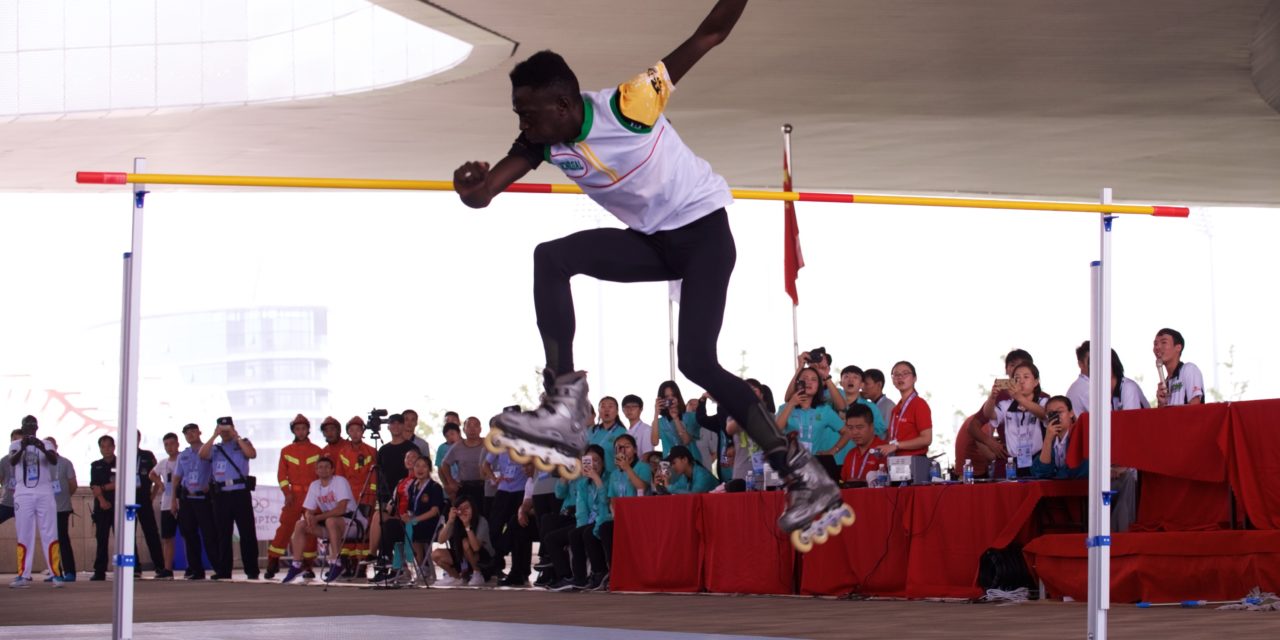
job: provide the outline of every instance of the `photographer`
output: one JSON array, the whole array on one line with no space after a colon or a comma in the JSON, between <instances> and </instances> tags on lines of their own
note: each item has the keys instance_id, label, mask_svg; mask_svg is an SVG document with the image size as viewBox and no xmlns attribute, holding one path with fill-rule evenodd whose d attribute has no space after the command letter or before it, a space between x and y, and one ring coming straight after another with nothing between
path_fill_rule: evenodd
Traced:
<instances>
[{"instance_id":1,"label":"photographer","mask_svg":"<svg viewBox=\"0 0 1280 640\"><path fill-rule=\"evenodd\" d=\"M568 546L572 553L566 552L564 546L557 544L552 550L552 556L558 576L573 576L552 585L551 590L594 590L602 587L607 577L608 561L603 544L599 537L599 525L607 519L611 520L607 496L607 487L600 474L603 465L604 451L597 445L590 445L582 461L582 476L572 481L560 480L566 491L557 490L557 495L566 495L566 501L572 500L574 506L575 526L567 532ZM590 562L590 573L588 573L588 558Z\"/></svg>"},{"instance_id":2,"label":"photographer","mask_svg":"<svg viewBox=\"0 0 1280 640\"><path fill-rule=\"evenodd\" d=\"M1033 463L1033 473L1036 478L1045 479L1077 479L1087 477L1088 470L1087 461L1082 463L1080 467L1072 468L1067 465L1067 451L1075 422L1075 416L1070 399L1064 396L1054 396L1046 403L1047 418L1042 448Z\"/></svg>"},{"instance_id":3,"label":"photographer","mask_svg":"<svg viewBox=\"0 0 1280 640\"><path fill-rule=\"evenodd\" d=\"M432 560L447 574L436 583L440 586L466 586L479 587L485 585L486 580L480 567L489 565L494 553L487 522L478 512L475 499L467 494L458 499L456 506L450 509L445 524L440 527L436 542L448 546L432 551ZM463 560L469 565L467 573L463 573Z\"/></svg>"},{"instance_id":4,"label":"photographer","mask_svg":"<svg viewBox=\"0 0 1280 640\"><path fill-rule=\"evenodd\" d=\"M205 576L205 569L202 562L202 547L215 571L219 565L218 554L220 550L211 497L212 467L209 461L200 457L199 453L202 442L200 429L195 423L189 423L183 427L182 434L189 446L179 453L171 479L177 488L176 515L179 529L184 541L187 562L186 579L203 580Z\"/></svg>"},{"instance_id":5,"label":"photographer","mask_svg":"<svg viewBox=\"0 0 1280 640\"><path fill-rule=\"evenodd\" d=\"M412 459L411 472L397 487L390 511L381 530L379 554L383 560L396 555L395 548L407 539L411 544L414 561L426 572L425 582L429 585L435 581L434 571L426 561L428 552L441 514L446 505L442 487L431 478L431 459L410 450L405 460ZM398 579L401 575L401 559L392 559L391 571L384 569L372 579L376 583Z\"/></svg>"},{"instance_id":6,"label":"photographer","mask_svg":"<svg viewBox=\"0 0 1280 640\"><path fill-rule=\"evenodd\" d=\"M693 456L687 447L677 446L672 449L667 459L670 465L670 477L659 472L654 478L654 488L659 493L672 494L705 493L712 491L719 483L713 474L704 467L694 461Z\"/></svg>"},{"instance_id":7,"label":"photographer","mask_svg":"<svg viewBox=\"0 0 1280 640\"><path fill-rule=\"evenodd\" d=\"M1038 367L1030 362L1023 362L1014 368L1011 386L1003 389L995 385L984 407L984 417L993 420L998 429L1003 450L999 453L1015 457L1018 477L1028 477L1032 475L1033 458L1040 453L1045 431L1043 419L1047 413L1044 407L1049 397L1041 390ZM1000 394L1006 392L1010 397L1004 400L998 400Z\"/></svg>"},{"instance_id":8,"label":"photographer","mask_svg":"<svg viewBox=\"0 0 1280 640\"><path fill-rule=\"evenodd\" d=\"M242 567L248 578L253 581L259 579L258 552L255 518L251 493L256 485L256 480L250 473L250 460L256 458L257 453L252 443L239 435L231 417L218 418L213 435L204 443L199 452L200 459L209 461L212 475L213 507L214 523L217 530L218 558L214 563L214 580L231 579L233 566L232 541L233 528L239 533Z\"/></svg>"},{"instance_id":9,"label":"photographer","mask_svg":"<svg viewBox=\"0 0 1280 640\"><path fill-rule=\"evenodd\" d=\"M660 385L655 403L654 426L650 435L650 444L655 447L661 442L663 452L669 453L676 446L694 447L694 456L698 456L696 449L696 441L700 438L701 430L694 412L684 411L686 404L678 385L669 379ZM700 458L694 458L701 462Z\"/></svg>"},{"instance_id":10,"label":"photographer","mask_svg":"<svg viewBox=\"0 0 1280 640\"><path fill-rule=\"evenodd\" d=\"M788 402L799 391L798 380L802 372L807 369L813 370L818 376L819 384L824 390L834 409L839 412L843 412L846 407L846 399L841 393L841 389L832 378L830 370L833 361L831 356L822 346L810 351L802 352L797 359L797 369L791 381L784 399Z\"/></svg>"},{"instance_id":11,"label":"photographer","mask_svg":"<svg viewBox=\"0 0 1280 640\"><path fill-rule=\"evenodd\" d=\"M62 568L60 564L60 544L58 538L55 495L63 489L58 486L56 471L59 458L51 441L37 439L38 422L33 416L26 416L22 421L22 439L11 442L8 457L0 463L6 465L15 479L14 500L16 515L16 540L19 551L16 564L18 574L10 584L10 588L28 588L31 584L31 566L34 554L25 550L34 550L37 528L43 546L46 562L53 576L51 582L55 588L63 586Z\"/></svg>"},{"instance_id":12,"label":"photographer","mask_svg":"<svg viewBox=\"0 0 1280 640\"><path fill-rule=\"evenodd\" d=\"M837 464L843 463L844 451L833 449L840 440L844 422L828 399L834 401L838 394L834 397L829 396L830 388L822 386L819 378L820 372L813 368L805 368L798 372L793 385L794 391L775 418L776 427L785 433L795 433L801 445L816 455L835 455Z\"/></svg>"}]
</instances>

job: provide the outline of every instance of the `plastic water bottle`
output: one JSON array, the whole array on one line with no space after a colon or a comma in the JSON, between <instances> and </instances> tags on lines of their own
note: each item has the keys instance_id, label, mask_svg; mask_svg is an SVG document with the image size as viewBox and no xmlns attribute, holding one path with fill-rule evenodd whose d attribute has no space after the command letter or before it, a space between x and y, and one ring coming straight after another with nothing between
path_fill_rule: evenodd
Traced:
<instances>
[{"instance_id":1,"label":"plastic water bottle","mask_svg":"<svg viewBox=\"0 0 1280 640\"><path fill-rule=\"evenodd\" d=\"M963 467L963 484L974 484L974 471L971 459L965 459Z\"/></svg>"},{"instance_id":2,"label":"plastic water bottle","mask_svg":"<svg viewBox=\"0 0 1280 640\"><path fill-rule=\"evenodd\" d=\"M1017 477L1017 469L1016 462L1014 457L1008 457L1006 464L1006 480L1011 481L1015 481Z\"/></svg>"},{"instance_id":3,"label":"plastic water bottle","mask_svg":"<svg viewBox=\"0 0 1280 640\"><path fill-rule=\"evenodd\" d=\"M889 486L889 475L885 464L880 464L877 473L877 487L883 488Z\"/></svg>"},{"instance_id":4,"label":"plastic water bottle","mask_svg":"<svg viewBox=\"0 0 1280 640\"><path fill-rule=\"evenodd\" d=\"M759 490L766 490L768 484L765 473L765 461L763 452L757 452L752 455L752 472L757 480L756 485Z\"/></svg>"},{"instance_id":5,"label":"plastic water bottle","mask_svg":"<svg viewBox=\"0 0 1280 640\"><path fill-rule=\"evenodd\" d=\"M930 472L931 478L931 482L938 483L943 482L940 463L936 459L931 462L931 468Z\"/></svg>"},{"instance_id":6,"label":"plastic water bottle","mask_svg":"<svg viewBox=\"0 0 1280 640\"><path fill-rule=\"evenodd\" d=\"M745 479L746 491L754 491L756 488L756 478L754 470L748 470Z\"/></svg>"}]
</instances>

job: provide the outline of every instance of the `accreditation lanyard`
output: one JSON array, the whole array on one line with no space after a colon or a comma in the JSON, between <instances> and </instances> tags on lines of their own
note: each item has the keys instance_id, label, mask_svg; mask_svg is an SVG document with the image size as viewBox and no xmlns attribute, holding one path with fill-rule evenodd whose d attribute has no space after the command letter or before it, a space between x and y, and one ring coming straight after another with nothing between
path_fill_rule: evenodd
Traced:
<instances>
[{"instance_id":1,"label":"accreditation lanyard","mask_svg":"<svg viewBox=\"0 0 1280 640\"><path fill-rule=\"evenodd\" d=\"M868 463L874 456L873 452L875 447L869 447L867 451L863 455L862 460L858 467L856 476L849 480L862 480Z\"/></svg>"},{"instance_id":2,"label":"accreditation lanyard","mask_svg":"<svg viewBox=\"0 0 1280 640\"><path fill-rule=\"evenodd\" d=\"M889 432L890 440L895 442L898 438L898 432L899 424L911 402L918 396L914 390L910 395L899 404L896 410L892 415L891 423Z\"/></svg>"}]
</instances>

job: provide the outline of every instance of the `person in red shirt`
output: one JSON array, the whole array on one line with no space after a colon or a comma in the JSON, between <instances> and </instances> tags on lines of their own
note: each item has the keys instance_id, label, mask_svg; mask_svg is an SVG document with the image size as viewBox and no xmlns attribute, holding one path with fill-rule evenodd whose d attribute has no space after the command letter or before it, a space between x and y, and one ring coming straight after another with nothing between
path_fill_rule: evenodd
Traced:
<instances>
[{"instance_id":1,"label":"person in red shirt","mask_svg":"<svg viewBox=\"0 0 1280 640\"><path fill-rule=\"evenodd\" d=\"M885 441L875 435L873 414L869 407L855 402L846 409L845 429L855 446L846 456L840 475L841 482L860 481L865 483L867 474L878 468L886 459L879 454L879 447L885 445Z\"/></svg>"},{"instance_id":2,"label":"person in red shirt","mask_svg":"<svg viewBox=\"0 0 1280 640\"><path fill-rule=\"evenodd\" d=\"M932 440L932 426L931 411L926 400L918 395L915 386L917 379L915 367L909 361L900 361L891 368L892 383L901 395L901 399L890 415L888 432L889 442L879 447L883 455L909 456L926 455Z\"/></svg>"},{"instance_id":3,"label":"person in red shirt","mask_svg":"<svg viewBox=\"0 0 1280 640\"><path fill-rule=\"evenodd\" d=\"M321 448L309 441L310 421L303 415L299 413L289 425L295 440L281 450L277 475L279 486L285 498L275 535L267 550L267 567L264 578L271 580L278 570L280 556L284 555L296 525L303 515L302 503L311 484L317 477L315 465L321 456ZM304 569L309 569L311 562L316 556L316 539L307 535L304 550L294 549L293 554L301 554Z\"/></svg>"}]
</instances>

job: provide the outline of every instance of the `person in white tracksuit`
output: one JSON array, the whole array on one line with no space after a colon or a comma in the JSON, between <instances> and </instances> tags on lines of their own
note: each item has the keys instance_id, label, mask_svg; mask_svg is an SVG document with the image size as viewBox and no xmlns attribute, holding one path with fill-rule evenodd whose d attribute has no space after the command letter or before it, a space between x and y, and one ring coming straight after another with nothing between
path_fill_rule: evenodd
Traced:
<instances>
[{"instance_id":1,"label":"person in white tracksuit","mask_svg":"<svg viewBox=\"0 0 1280 640\"><path fill-rule=\"evenodd\" d=\"M51 581L54 587L63 587L60 549L57 527L56 494L64 489L59 484L57 472L58 456L51 441L38 439L35 435L39 425L33 416L26 416L22 422L23 439L11 442L8 455L0 464L10 465L15 479L14 498L17 535L17 565L19 574L9 586L13 588L25 588L31 585L32 554L37 528L44 548L47 565L54 576Z\"/></svg>"}]
</instances>

